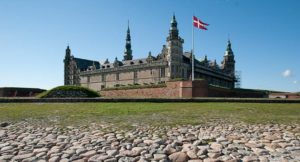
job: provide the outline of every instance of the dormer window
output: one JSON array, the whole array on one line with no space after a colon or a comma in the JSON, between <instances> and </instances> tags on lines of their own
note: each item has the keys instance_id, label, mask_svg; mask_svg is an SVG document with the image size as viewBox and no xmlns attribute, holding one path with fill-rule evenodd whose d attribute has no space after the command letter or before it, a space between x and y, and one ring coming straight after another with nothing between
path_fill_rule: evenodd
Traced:
<instances>
[{"instance_id":1,"label":"dormer window","mask_svg":"<svg viewBox=\"0 0 300 162\"><path fill-rule=\"evenodd\" d=\"M139 60L139 63L142 64L144 62L141 60Z\"/></svg>"},{"instance_id":2,"label":"dormer window","mask_svg":"<svg viewBox=\"0 0 300 162\"><path fill-rule=\"evenodd\" d=\"M132 61L129 63L132 65L135 63Z\"/></svg>"},{"instance_id":3,"label":"dormer window","mask_svg":"<svg viewBox=\"0 0 300 162\"><path fill-rule=\"evenodd\" d=\"M110 68L110 65L107 65L107 68Z\"/></svg>"},{"instance_id":4,"label":"dormer window","mask_svg":"<svg viewBox=\"0 0 300 162\"><path fill-rule=\"evenodd\" d=\"M105 69L105 66L102 66L103 69Z\"/></svg>"}]
</instances>

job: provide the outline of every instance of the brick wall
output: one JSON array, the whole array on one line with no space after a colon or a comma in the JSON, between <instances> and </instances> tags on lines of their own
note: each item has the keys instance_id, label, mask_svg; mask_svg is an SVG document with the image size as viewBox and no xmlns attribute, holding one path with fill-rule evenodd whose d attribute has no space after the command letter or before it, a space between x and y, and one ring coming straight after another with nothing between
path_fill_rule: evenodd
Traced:
<instances>
[{"instance_id":1,"label":"brick wall","mask_svg":"<svg viewBox=\"0 0 300 162\"><path fill-rule=\"evenodd\" d=\"M105 97L122 98L181 98L204 97L226 97L249 98L262 98L266 97L264 92L252 90L240 89L232 89L210 86L206 80L197 80L192 82L190 81L174 81L166 82L167 87L155 88L129 89L127 90L116 90L100 91L101 95Z\"/></svg>"},{"instance_id":2,"label":"brick wall","mask_svg":"<svg viewBox=\"0 0 300 162\"><path fill-rule=\"evenodd\" d=\"M114 90L102 91L100 92L102 96L107 97L119 97L124 98L122 97L129 98L178 98L184 98L191 97L191 87L188 82L183 81L179 81L177 82L168 82L166 83L167 87L153 88L144 88L138 89L118 90Z\"/></svg>"}]
</instances>

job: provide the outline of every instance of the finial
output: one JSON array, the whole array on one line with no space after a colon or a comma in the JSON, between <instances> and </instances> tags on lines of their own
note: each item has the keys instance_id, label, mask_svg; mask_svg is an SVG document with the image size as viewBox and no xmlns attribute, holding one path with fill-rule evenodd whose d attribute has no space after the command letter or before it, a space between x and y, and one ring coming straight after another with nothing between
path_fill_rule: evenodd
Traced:
<instances>
[{"instance_id":1,"label":"finial","mask_svg":"<svg viewBox=\"0 0 300 162\"><path fill-rule=\"evenodd\" d=\"M228 32L228 45L230 45L231 44L230 39L230 34Z\"/></svg>"},{"instance_id":2,"label":"finial","mask_svg":"<svg viewBox=\"0 0 300 162\"><path fill-rule=\"evenodd\" d=\"M175 13L174 12L171 20L171 28L169 29L173 30L176 30L177 28L177 22L175 17Z\"/></svg>"},{"instance_id":3,"label":"finial","mask_svg":"<svg viewBox=\"0 0 300 162\"><path fill-rule=\"evenodd\" d=\"M227 44L228 48L231 48L231 42L229 38L228 40L228 46Z\"/></svg>"},{"instance_id":4,"label":"finial","mask_svg":"<svg viewBox=\"0 0 300 162\"><path fill-rule=\"evenodd\" d=\"M175 13L173 11L173 18L172 19L174 23L176 20Z\"/></svg>"},{"instance_id":5,"label":"finial","mask_svg":"<svg viewBox=\"0 0 300 162\"><path fill-rule=\"evenodd\" d=\"M128 32L130 30L129 27L129 18L128 21Z\"/></svg>"},{"instance_id":6,"label":"finial","mask_svg":"<svg viewBox=\"0 0 300 162\"><path fill-rule=\"evenodd\" d=\"M104 63L104 64L108 64L109 62L108 58L107 58Z\"/></svg>"}]
</instances>

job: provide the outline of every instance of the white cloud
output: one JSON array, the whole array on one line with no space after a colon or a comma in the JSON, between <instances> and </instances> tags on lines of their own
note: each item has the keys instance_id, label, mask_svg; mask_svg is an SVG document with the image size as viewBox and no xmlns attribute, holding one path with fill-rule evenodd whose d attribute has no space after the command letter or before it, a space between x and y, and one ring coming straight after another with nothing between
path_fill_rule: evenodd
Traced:
<instances>
[{"instance_id":1,"label":"white cloud","mask_svg":"<svg viewBox=\"0 0 300 162\"><path fill-rule=\"evenodd\" d=\"M293 74L291 70L289 69L285 70L283 73L282 71L282 76L286 78L289 77L291 77Z\"/></svg>"},{"instance_id":2,"label":"white cloud","mask_svg":"<svg viewBox=\"0 0 300 162\"><path fill-rule=\"evenodd\" d=\"M298 84L298 81L296 80L292 82L294 83L292 84Z\"/></svg>"}]
</instances>

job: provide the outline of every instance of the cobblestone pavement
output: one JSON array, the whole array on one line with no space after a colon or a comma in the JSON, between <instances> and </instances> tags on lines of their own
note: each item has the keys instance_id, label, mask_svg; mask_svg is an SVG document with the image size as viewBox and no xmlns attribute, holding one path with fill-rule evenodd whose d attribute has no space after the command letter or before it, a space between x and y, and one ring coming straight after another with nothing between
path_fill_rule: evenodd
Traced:
<instances>
[{"instance_id":1,"label":"cobblestone pavement","mask_svg":"<svg viewBox=\"0 0 300 162\"><path fill-rule=\"evenodd\" d=\"M107 124L92 124L87 127L55 127L45 127L33 126L25 122L14 123L16 124L3 125L0 129L0 161L18 161L27 162L32 161L67 162L69 161L82 162L166 162L170 161L177 162L187 162L246 161L300 161L300 125L259 124L254 125L238 123L234 124L226 124L222 122L202 125L169 127L165 126L156 127L152 126L137 126L132 129L123 130Z\"/></svg>"}]
</instances>

